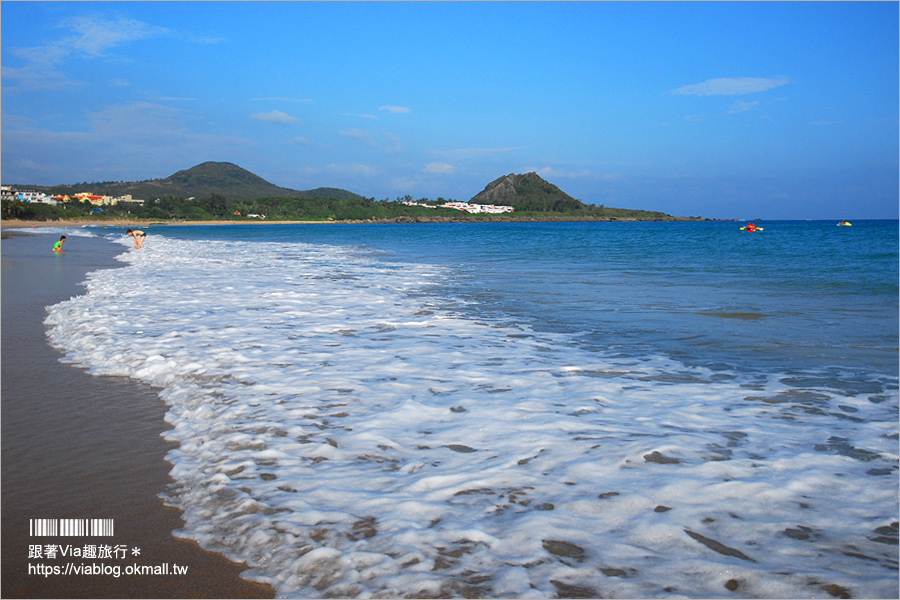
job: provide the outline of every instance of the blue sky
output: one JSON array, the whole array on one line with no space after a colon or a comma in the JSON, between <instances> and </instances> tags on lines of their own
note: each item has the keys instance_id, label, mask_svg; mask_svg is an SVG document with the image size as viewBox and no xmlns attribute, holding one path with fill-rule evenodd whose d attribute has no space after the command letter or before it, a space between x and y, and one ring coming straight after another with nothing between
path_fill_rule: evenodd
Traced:
<instances>
[{"instance_id":1,"label":"blue sky","mask_svg":"<svg viewBox=\"0 0 900 600\"><path fill-rule=\"evenodd\" d=\"M161 178L208 160L234 162L275 184L296 189L338 187L378 199L405 196L468 200L500 175L533 171L587 203L715 218L898 218L898 150L898 2L551 2L373 3L333 2L2 2L2 182L40 185Z\"/></svg>"}]
</instances>

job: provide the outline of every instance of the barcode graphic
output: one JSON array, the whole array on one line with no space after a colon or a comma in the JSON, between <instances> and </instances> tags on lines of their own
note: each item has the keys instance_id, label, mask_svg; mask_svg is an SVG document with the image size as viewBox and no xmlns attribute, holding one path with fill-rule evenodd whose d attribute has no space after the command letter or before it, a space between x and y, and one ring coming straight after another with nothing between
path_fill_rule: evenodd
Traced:
<instances>
[{"instance_id":1,"label":"barcode graphic","mask_svg":"<svg viewBox=\"0 0 900 600\"><path fill-rule=\"evenodd\" d=\"M114 519L30 519L30 533L31 537L40 536L114 536Z\"/></svg>"}]
</instances>

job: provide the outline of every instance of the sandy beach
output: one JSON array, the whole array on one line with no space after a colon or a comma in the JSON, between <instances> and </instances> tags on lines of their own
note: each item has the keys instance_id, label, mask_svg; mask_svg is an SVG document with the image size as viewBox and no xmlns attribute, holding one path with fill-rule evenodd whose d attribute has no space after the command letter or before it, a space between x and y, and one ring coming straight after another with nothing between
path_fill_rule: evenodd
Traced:
<instances>
[{"instance_id":1,"label":"sandy beach","mask_svg":"<svg viewBox=\"0 0 900 600\"><path fill-rule=\"evenodd\" d=\"M45 307L79 294L87 272L121 265L114 258L123 248L100 239L70 236L60 256L50 251L56 236L16 231L4 220L0 256L2 260L2 592L4 598L242 598L273 597L273 589L238 578L243 567L200 549L196 544L172 536L181 525L180 512L164 507L158 495L168 486L170 465L164 459L169 446L163 439L165 407L152 388L126 379L92 376L81 369L60 362L61 355L47 344L44 327ZM45 537L29 535L30 519L72 519L76 518L114 519L114 536L101 537ZM43 575L37 569L57 566L65 569L67 564L120 566L122 575ZM48 545L81 549L107 545L120 551L111 558L46 556ZM169 574L125 575L125 568L131 565L154 567L169 564ZM172 565L187 566L186 574L174 575ZM57 228L81 223L46 223Z\"/></svg>"}]
</instances>

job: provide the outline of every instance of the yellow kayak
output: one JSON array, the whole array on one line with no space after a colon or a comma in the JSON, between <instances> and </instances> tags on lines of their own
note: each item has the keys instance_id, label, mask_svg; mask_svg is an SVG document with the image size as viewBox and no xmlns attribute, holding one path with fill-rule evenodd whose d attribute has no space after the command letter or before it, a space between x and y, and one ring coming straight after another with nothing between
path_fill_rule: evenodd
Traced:
<instances>
[{"instance_id":1,"label":"yellow kayak","mask_svg":"<svg viewBox=\"0 0 900 600\"><path fill-rule=\"evenodd\" d=\"M844 221L838 223L837 226L852 226L852 223Z\"/></svg>"}]
</instances>

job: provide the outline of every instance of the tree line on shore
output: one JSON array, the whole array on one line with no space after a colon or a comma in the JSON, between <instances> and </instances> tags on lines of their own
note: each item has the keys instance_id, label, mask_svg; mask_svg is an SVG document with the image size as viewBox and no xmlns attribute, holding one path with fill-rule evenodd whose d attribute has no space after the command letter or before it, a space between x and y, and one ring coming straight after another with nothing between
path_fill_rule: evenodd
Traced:
<instances>
[{"instance_id":1,"label":"tree line on shore","mask_svg":"<svg viewBox=\"0 0 900 600\"><path fill-rule=\"evenodd\" d=\"M5 219L52 221L62 219L91 219L100 222L111 219L172 220L249 220L344 221L481 221L548 220L685 220L661 212L611 208L574 202L540 205L526 199L511 203L516 209L515 213L495 214L473 214L454 209L440 207L445 201L442 197L437 200L420 199L415 202L428 206L411 206L404 203L413 199L409 196L393 200L356 197L352 198L301 198L269 197L254 199L234 199L215 193L203 198L186 199L168 195L141 204L124 202L109 206L97 206L85 201L70 201L60 205L29 203L14 200L1 202L0 215Z\"/></svg>"},{"instance_id":2,"label":"tree line on shore","mask_svg":"<svg viewBox=\"0 0 900 600\"><path fill-rule=\"evenodd\" d=\"M535 173L505 175L492 182L472 199L473 203L512 206L515 212L494 213L471 213L442 205L449 201L443 198L414 200L408 195L394 200L369 198L338 188L318 188L304 192L277 186L232 163L208 161L162 179L139 182L103 182L73 186L53 186L41 190L52 196L72 196L87 186L100 196L146 198L144 202L120 202L114 205L97 206L87 201L75 200L58 205L2 201L1 218L29 220L88 219L100 221L109 219L174 220L253 220L262 219L285 221L427 221L618 220L698 220L700 217L682 218L655 211L613 208L586 204L570 196Z\"/></svg>"}]
</instances>

